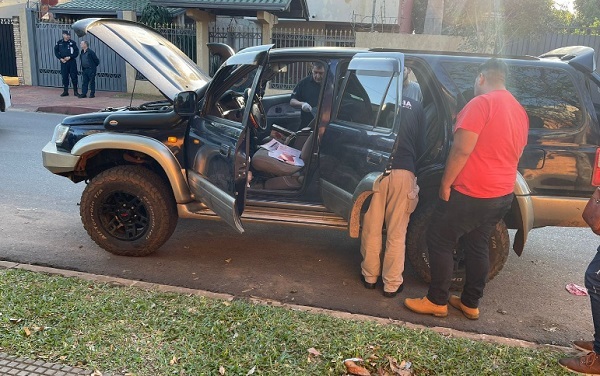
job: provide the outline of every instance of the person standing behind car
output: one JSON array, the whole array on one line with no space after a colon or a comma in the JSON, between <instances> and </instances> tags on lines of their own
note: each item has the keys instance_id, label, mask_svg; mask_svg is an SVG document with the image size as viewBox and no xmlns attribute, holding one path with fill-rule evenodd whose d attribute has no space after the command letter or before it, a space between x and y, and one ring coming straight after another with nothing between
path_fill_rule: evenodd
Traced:
<instances>
[{"instance_id":1,"label":"person standing behind car","mask_svg":"<svg viewBox=\"0 0 600 376\"><path fill-rule=\"evenodd\" d=\"M501 60L492 58L480 66L474 87L475 96L458 114L452 143L439 191L439 199L426 236L429 255L431 280L427 294L424 298L405 299L404 305L413 312L441 317L447 316L447 303L460 310L468 319L479 319L478 305L486 283L489 267L489 239L495 227L511 207L518 162L527 143L529 125L526 111L505 87L509 67ZM449 295L454 263L453 250L459 238L464 247L466 278L461 297Z\"/></svg>"},{"instance_id":2,"label":"person standing behind car","mask_svg":"<svg viewBox=\"0 0 600 376\"><path fill-rule=\"evenodd\" d=\"M306 77L299 82L294 89L291 96L290 105L295 108L301 109L301 124L300 129L307 127L312 120L314 116L312 112L313 107L317 106L321 89L322 82L325 72L325 65L320 62L312 62L311 74Z\"/></svg>"},{"instance_id":3,"label":"person standing behind car","mask_svg":"<svg viewBox=\"0 0 600 376\"><path fill-rule=\"evenodd\" d=\"M403 74L403 96L411 98L422 103L423 99L422 92L420 86L417 82L411 81L409 78L410 73L413 72L411 68L405 66Z\"/></svg>"},{"instance_id":4,"label":"person standing behind car","mask_svg":"<svg viewBox=\"0 0 600 376\"><path fill-rule=\"evenodd\" d=\"M79 51L76 43L69 38L71 38L69 30L63 30L61 39L54 45L54 53L57 59L59 59L61 64L61 73L64 92L59 96L68 96L69 78L70 76L75 96L79 96L78 89L77 65L76 61Z\"/></svg>"},{"instance_id":5,"label":"person standing behind car","mask_svg":"<svg viewBox=\"0 0 600 376\"><path fill-rule=\"evenodd\" d=\"M88 89L88 84L90 91L90 98L95 98L95 83L96 69L100 62L97 56L94 51L90 49L87 41L81 41L80 44L81 50L80 57L82 76L82 92L79 96L79 98L86 98L87 93Z\"/></svg>"},{"instance_id":6,"label":"person standing behind car","mask_svg":"<svg viewBox=\"0 0 600 376\"><path fill-rule=\"evenodd\" d=\"M366 289L374 289L380 273L384 284L383 295L390 298L394 297L403 290L403 274L405 258L405 242L408 223L411 214L417 206L419 189L415 175L417 160L423 151L425 122L425 116L421 103L411 98L403 97L402 103L400 127L396 142L396 149L391 157L391 171L379 181L379 190L372 195L370 206L364 217L361 239L361 252L363 259L361 266L363 283ZM384 222L386 229L386 244L383 262L381 267L382 230Z\"/></svg>"}]
</instances>

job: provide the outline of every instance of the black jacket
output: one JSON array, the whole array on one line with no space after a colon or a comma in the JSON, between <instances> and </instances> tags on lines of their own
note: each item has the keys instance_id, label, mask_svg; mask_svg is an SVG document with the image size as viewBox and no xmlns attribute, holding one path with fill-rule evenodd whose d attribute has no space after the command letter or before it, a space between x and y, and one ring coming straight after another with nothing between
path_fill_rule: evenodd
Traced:
<instances>
[{"instance_id":1,"label":"black jacket","mask_svg":"<svg viewBox=\"0 0 600 376\"><path fill-rule=\"evenodd\" d=\"M88 68L94 68L94 69L98 66L100 62L97 56L93 50L89 48L85 51L82 50L80 54L81 70Z\"/></svg>"},{"instance_id":2,"label":"black jacket","mask_svg":"<svg viewBox=\"0 0 600 376\"><path fill-rule=\"evenodd\" d=\"M57 59L65 58L66 57L70 57L70 61L74 61L74 59L78 57L79 51L77 43L72 40L66 41L63 38L57 41L54 47L54 53Z\"/></svg>"}]
</instances>

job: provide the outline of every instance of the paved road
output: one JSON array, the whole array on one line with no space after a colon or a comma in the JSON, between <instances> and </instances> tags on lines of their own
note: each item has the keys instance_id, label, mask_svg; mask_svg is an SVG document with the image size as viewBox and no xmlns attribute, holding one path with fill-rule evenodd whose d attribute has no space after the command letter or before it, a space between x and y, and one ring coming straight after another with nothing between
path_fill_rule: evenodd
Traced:
<instances>
[{"instance_id":1,"label":"paved road","mask_svg":"<svg viewBox=\"0 0 600 376\"><path fill-rule=\"evenodd\" d=\"M100 249L89 239L80 222L77 205L83 186L53 175L43 168L40 151L51 136L54 126L63 116L10 110L0 115L0 149L2 153L0 164L0 260L29 263L234 294L240 296L256 296L301 304L392 318L432 326L443 326L462 330L565 345L574 339L591 339L592 327L588 298L569 295L564 286L572 282L583 285L583 273L598 244L596 236L587 229L550 228L534 230L520 259L512 253L503 271L488 286L482 304L482 318L478 321L468 321L452 308L448 318L441 319L416 315L403 308L401 297L423 295L428 287L416 278L408 266L406 273L406 290L399 298L387 299L378 291L364 289L358 279L360 259L357 240L351 239L343 232L253 224L246 226L246 235L237 235L223 223L188 220L181 220L172 238L156 254L143 258L130 258L114 256Z\"/></svg>"}]
</instances>

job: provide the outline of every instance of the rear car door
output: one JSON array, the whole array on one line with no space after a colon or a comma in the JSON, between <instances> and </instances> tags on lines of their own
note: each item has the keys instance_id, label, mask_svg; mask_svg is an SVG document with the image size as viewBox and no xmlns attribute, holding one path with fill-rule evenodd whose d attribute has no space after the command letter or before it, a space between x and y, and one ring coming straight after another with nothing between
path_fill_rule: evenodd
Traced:
<instances>
[{"instance_id":1,"label":"rear car door","mask_svg":"<svg viewBox=\"0 0 600 376\"><path fill-rule=\"evenodd\" d=\"M323 202L327 208L350 221L355 201L366 199L377 187L378 181L384 171L395 141L399 126L402 91L402 74L404 66L404 57L403 53L387 52L358 53L351 61L342 84L336 91L336 100L331 120L322 137L320 148L320 183Z\"/></svg>"},{"instance_id":2,"label":"rear car door","mask_svg":"<svg viewBox=\"0 0 600 376\"><path fill-rule=\"evenodd\" d=\"M188 170L188 182L195 199L200 201L241 234L243 230L240 218L244 208L249 160L249 125L253 122L251 105L262 70L268 59L268 53L272 45L248 48L228 59L216 74L207 90L200 114L191 121L185 151Z\"/></svg>"}]
</instances>

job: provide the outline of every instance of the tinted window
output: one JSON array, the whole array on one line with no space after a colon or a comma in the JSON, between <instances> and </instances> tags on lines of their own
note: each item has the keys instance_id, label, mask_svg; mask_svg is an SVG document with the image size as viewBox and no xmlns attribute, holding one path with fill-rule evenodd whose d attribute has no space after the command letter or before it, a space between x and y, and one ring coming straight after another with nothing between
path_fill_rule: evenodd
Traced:
<instances>
[{"instance_id":1,"label":"tinted window","mask_svg":"<svg viewBox=\"0 0 600 376\"><path fill-rule=\"evenodd\" d=\"M368 125L374 125L378 118L380 110L387 108L386 113L391 112L392 116L391 121L393 125L393 106L395 106L397 95L397 76L392 76L389 72L381 73L370 71L351 71L342 95L336 118L339 120L346 121ZM377 126L392 127L387 125L386 119L381 118L377 123ZM393 81L395 85L390 85Z\"/></svg>"},{"instance_id":2,"label":"tinted window","mask_svg":"<svg viewBox=\"0 0 600 376\"><path fill-rule=\"evenodd\" d=\"M524 107L529 115L530 123L530 129L565 129L577 127L581 122L583 113L581 109L580 98L571 78L564 69L532 67L512 66L507 84L508 89ZM470 100L473 94L473 85L475 80L478 64L444 63L445 68L455 83L459 91L458 98L459 103Z\"/></svg>"}]
</instances>

